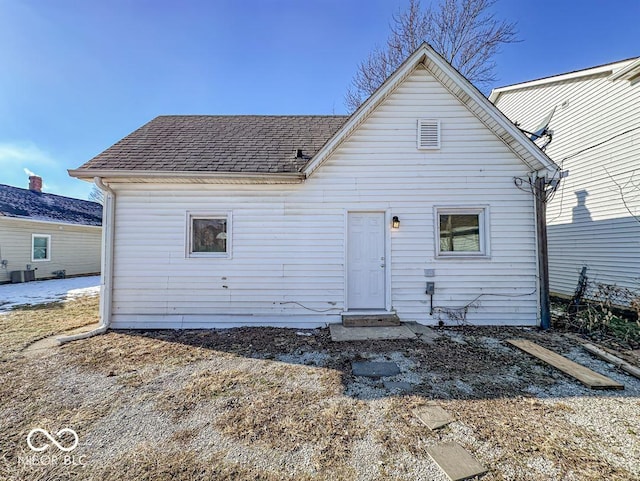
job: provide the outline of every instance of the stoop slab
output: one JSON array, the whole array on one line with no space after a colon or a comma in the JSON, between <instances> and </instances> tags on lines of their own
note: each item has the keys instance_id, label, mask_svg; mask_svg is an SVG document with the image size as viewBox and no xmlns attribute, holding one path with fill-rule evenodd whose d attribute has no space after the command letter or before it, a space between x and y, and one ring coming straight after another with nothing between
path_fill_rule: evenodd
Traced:
<instances>
[{"instance_id":1,"label":"stoop slab","mask_svg":"<svg viewBox=\"0 0 640 481\"><path fill-rule=\"evenodd\" d=\"M345 327L340 324L330 324L331 341L352 341L375 340L387 340L410 339L415 339L416 336L410 329L403 325L399 326L379 327Z\"/></svg>"}]
</instances>

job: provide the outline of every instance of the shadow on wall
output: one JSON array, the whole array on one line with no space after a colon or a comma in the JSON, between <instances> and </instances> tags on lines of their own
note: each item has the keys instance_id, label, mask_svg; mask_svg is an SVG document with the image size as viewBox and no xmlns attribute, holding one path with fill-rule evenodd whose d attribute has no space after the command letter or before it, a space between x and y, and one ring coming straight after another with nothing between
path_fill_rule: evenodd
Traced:
<instances>
[{"instance_id":1,"label":"shadow on wall","mask_svg":"<svg viewBox=\"0 0 640 481\"><path fill-rule=\"evenodd\" d=\"M574 293L582 265L587 265L592 278L599 283L615 285L632 289L637 288L640 274L640 223L632 216L621 217L594 221L587 205L587 198L589 194L587 190L575 191L576 204L572 209L572 223L548 225L547 229L548 237L550 286L552 293L570 295Z\"/></svg>"},{"instance_id":2,"label":"shadow on wall","mask_svg":"<svg viewBox=\"0 0 640 481\"><path fill-rule=\"evenodd\" d=\"M584 190L580 190L575 192L577 199L577 204L572 210L572 223L587 222L592 222L591 214L586 205L586 199L588 195L588 191Z\"/></svg>"}]
</instances>

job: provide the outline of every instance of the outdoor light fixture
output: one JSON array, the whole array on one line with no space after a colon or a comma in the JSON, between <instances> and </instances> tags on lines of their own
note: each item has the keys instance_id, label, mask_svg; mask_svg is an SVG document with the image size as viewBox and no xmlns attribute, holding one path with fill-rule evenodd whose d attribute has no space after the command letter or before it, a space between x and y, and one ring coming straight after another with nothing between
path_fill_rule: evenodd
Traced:
<instances>
[{"instance_id":1,"label":"outdoor light fixture","mask_svg":"<svg viewBox=\"0 0 640 481\"><path fill-rule=\"evenodd\" d=\"M392 226L394 229L398 229L400 226L400 221L398 217L399 216L393 216L392 221Z\"/></svg>"}]
</instances>

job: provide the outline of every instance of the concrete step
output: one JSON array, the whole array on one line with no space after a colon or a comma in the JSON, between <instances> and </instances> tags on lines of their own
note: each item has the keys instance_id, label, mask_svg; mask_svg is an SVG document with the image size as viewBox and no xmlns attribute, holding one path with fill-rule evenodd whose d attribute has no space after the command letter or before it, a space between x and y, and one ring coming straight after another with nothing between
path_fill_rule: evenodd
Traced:
<instances>
[{"instance_id":1,"label":"concrete step","mask_svg":"<svg viewBox=\"0 0 640 481\"><path fill-rule=\"evenodd\" d=\"M360 327L346 327L340 324L330 324L329 327L332 341L353 341L376 340L416 339L416 335L404 325L396 326Z\"/></svg>"},{"instance_id":2,"label":"concrete step","mask_svg":"<svg viewBox=\"0 0 640 481\"><path fill-rule=\"evenodd\" d=\"M342 324L346 327L367 327L390 326L399 326L401 323L396 313L383 313L377 314L374 313L370 314L342 314Z\"/></svg>"}]
</instances>

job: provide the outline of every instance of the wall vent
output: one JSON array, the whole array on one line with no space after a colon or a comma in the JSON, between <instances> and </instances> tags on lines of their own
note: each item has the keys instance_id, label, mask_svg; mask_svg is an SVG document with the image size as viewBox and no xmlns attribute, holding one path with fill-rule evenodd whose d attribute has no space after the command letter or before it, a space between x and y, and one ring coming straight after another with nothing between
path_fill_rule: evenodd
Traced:
<instances>
[{"instance_id":1,"label":"wall vent","mask_svg":"<svg viewBox=\"0 0 640 481\"><path fill-rule=\"evenodd\" d=\"M418 119L417 138L417 149L440 149L440 121L433 119Z\"/></svg>"}]
</instances>

